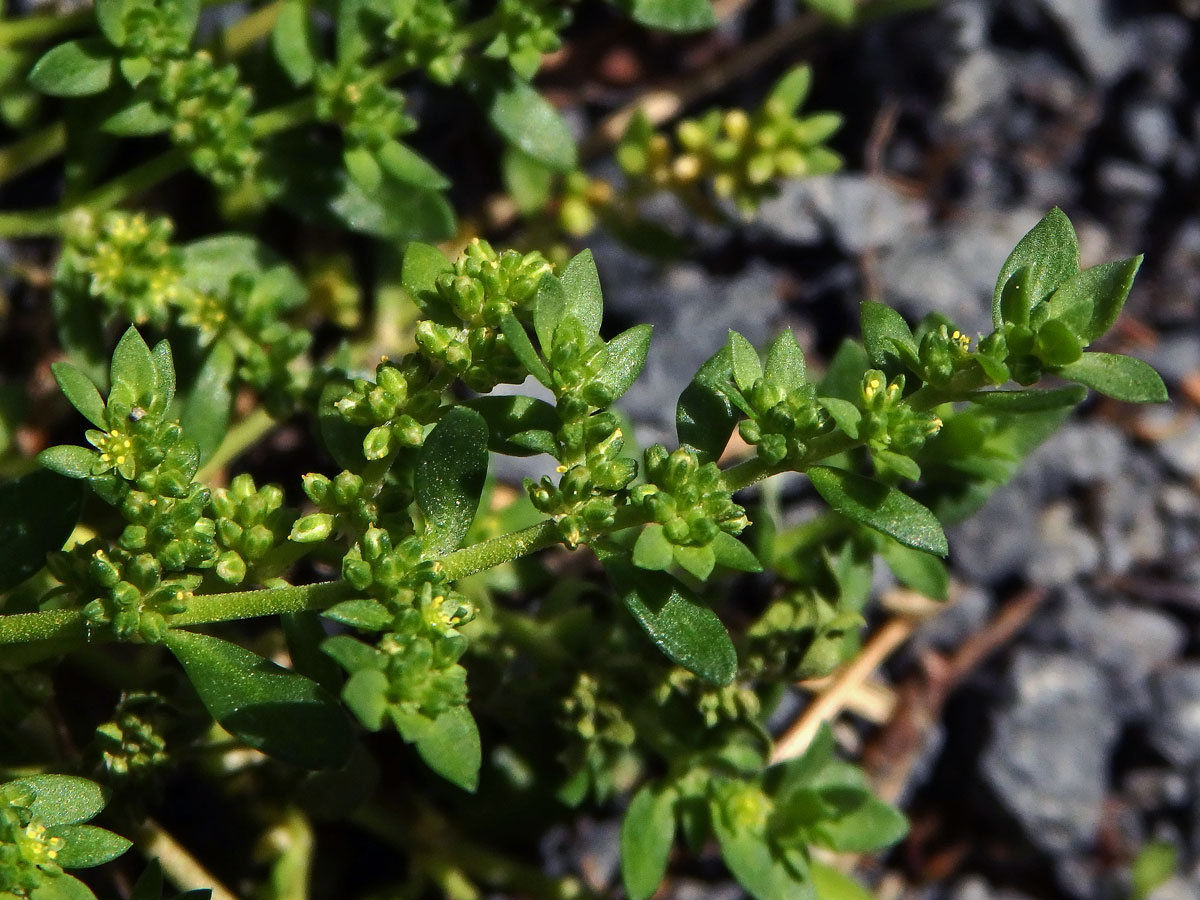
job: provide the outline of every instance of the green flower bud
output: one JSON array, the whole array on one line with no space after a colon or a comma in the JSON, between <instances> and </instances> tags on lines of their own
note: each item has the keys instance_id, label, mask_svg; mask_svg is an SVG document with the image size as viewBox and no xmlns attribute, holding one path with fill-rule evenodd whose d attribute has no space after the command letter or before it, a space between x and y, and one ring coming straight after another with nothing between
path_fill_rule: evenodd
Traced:
<instances>
[{"instance_id":1,"label":"green flower bud","mask_svg":"<svg viewBox=\"0 0 1200 900\"><path fill-rule=\"evenodd\" d=\"M249 560L259 560L275 545L275 537L271 529L262 524L254 526L245 533L242 539L242 555Z\"/></svg>"},{"instance_id":2,"label":"green flower bud","mask_svg":"<svg viewBox=\"0 0 1200 900\"><path fill-rule=\"evenodd\" d=\"M368 460L377 460L385 458L390 451L392 440L392 432L390 426L382 425L371 429L364 439L362 447L364 457Z\"/></svg>"},{"instance_id":3,"label":"green flower bud","mask_svg":"<svg viewBox=\"0 0 1200 900\"><path fill-rule=\"evenodd\" d=\"M333 530L334 524L334 516L323 513L317 513L302 517L294 524L289 535L289 540L299 543L315 543L323 541L329 538Z\"/></svg>"},{"instance_id":4,"label":"green flower bud","mask_svg":"<svg viewBox=\"0 0 1200 900\"><path fill-rule=\"evenodd\" d=\"M214 571L218 578L230 584L239 584L245 579L247 572L247 565L241 556L233 550L228 550L219 557Z\"/></svg>"}]
</instances>

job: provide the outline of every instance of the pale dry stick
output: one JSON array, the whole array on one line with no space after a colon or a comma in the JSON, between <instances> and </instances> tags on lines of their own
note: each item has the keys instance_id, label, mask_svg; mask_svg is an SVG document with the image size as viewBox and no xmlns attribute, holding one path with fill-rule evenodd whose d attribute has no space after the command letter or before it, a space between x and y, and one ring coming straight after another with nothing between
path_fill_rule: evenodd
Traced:
<instances>
[{"instance_id":1,"label":"pale dry stick","mask_svg":"<svg viewBox=\"0 0 1200 900\"><path fill-rule=\"evenodd\" d=\"M167 879L182 891L207 888L211 890L211 900L240 900L237 895L224 886L156 821L148 818L142 825L136 841L142 853L149 859L157 858Z\"/></svg>"},{"instance_id":2,"label":"pale dry stick","mask_svg":"<svg viewBox=\"0 0 1200 900\"><path fill-rule=\"evenodd\" d=\"M911 635L917 624L913 619L898 616L887 621L870 639L856 658L834 675L828 690L816 697L793 724L784 733L775 744L771 759L772 764L799 756L808 746L822 723L831 721L847 706L847 700L888 657Z\"/></svg>"}]
</instances>

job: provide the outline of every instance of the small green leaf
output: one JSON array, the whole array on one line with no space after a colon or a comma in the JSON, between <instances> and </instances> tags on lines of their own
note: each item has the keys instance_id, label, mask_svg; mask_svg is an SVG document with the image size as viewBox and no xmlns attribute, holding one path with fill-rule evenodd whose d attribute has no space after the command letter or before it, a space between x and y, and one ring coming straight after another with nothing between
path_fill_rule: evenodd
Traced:
<instances>
[{"instance_id":1,"label":"small green leaf","mask_svg":"<svg viewBox=\"0 0 1200 900\"><path fill-rule=\"evenodd\" d=\"M857 5L856 0L804 0L810 8L840 25L848 25L854 22L857 11Z\"/></svg>"},{"instance_id":2,"label":"small green leaf","mask_svg":"<svg viewBox=\"0 0 1200 900\"><path fill-rule=\"evenodd\" d=\"M1011 274L1001 290L999 312L1002 322L1028 326L1035 298L1033 294L1033 270L1028 266L1021 266Z\"/></svg>"},{"instance_id":3,"label":"small green leaf","mask_svg":"<svg viewBox=\"0 0 1200 900\"><path fill-rule=\"evenodd\" d=\"M765 368L765 377L771 383L789 392L801 387L806 383L806 364L804 355L792 330L788 327L776 337L768 351Z\"/></svg>"},{"instance_id":4,"label":"small green leaf","mask_svg":"<svg viewBox=\"0 0 1200 900\"><path fill-rule=\"evenodd\" d=\"M818 401L830 415L837 427L853 439L857 439L859 435L859 426L862 416L861 412L855 404L847 400L836 397L819 397Z\"/></svg>"},{"instance_id":5,"label":"small green leaf","mask_svg":"<svg viewBox=\"0 0 1200 900\"><path fill-rule=\"evenodd\" d=\"M156 386L155 391L159 407L165 414L174 399L177 387L174 360L170 345L166 339L159 341L150 351L156 374Z\"/></svg>"},{"instance_id":6,"label":"small green leaf","mask_svg":"<svg viewBox=\"0 0 1200 900\"><path fill-rule=\"evenodd\" d=\"M609 390L615 400L626 393L643 370L651 340L652 326L648 324L641 324L632 327L613 338L606 346L608 353L604 367L595 380Z\"/></svg>"},{"instance_id":7,"label":"small green leaf","mask_svg":"<svg viewBox=\"0 0 1200 900\"><path fill-rule=\"evenodd\" d=\"M99 459L99 454L84 447L72 445L59 445L42 450L37 457L38 463L45 468L69 478L85 479L90 477L92 468Z\"/></svg>"},{"instance_id":8,"label":"small green leaf","mask_svg":"<svg viewBox=\"0 0 1200 900\"><path fill-rule=\"evenodd\" d=\"M393 617L382 603L371 598L355 598L338 603L323 612L323 616L339 623L366 630L383 631L392 625Z\"/></svg>"},{"instance_id":9,"label":"small green leaf","mask_svg":"<svg viewBox=\"0 0 1200 900\"><path fill-rule=\"evenodd\" d=\"M754 553L749 547L735 536L722 531L718 532L711 545L715 555L715 562L725 567L737 571L756 573L763 571L763 567Z\"/></svg>"},{"instance_id":10,"label":"small green leaf","mask_svg":"<svg viewBox=\"0 0 1200 900\"><path fill-rule=\"evenodd\" d=\"M94 10L98 26L101 32L113 46L122 47L126 38L124 23L125 16L130 4L129 0L97 0L94 4Z\"/></svg>"},{"instance_id":11,"label":"small green leaf","mask_svg":"<svg viewBox=\"0 0 1200 900\"><path fill-rule=\"evenodd\" d=\"M1062 283L1036 312L1040 312L1044 306L1048 316L1065 322L1086 346L1107 332L1115 322L1128 296L1143 257L1137 257L1095 266L1078 273Z\"/></svg>"},{"instance_id":12,"label":"small green leaf","mask_svg":"<svg viewBox=\"0 0 1200 900\"><path fill-rule=\"evenodd\" d=\"M43 878L39 885L29 893L29 900L96 900L95 896L85 884L73 876L64 873L59 875Z\"/></svg>"},{"instance_id":13,"label":"small green leaf","mask_svg":"<svg viewBox=\"0 0 1200 900\"><path fill-rule=\"evenodd\" d=\"M525 81L509 76L503 85L489 86L490 90L485 104L489 121L506 140L537 161L557 172L571 172L578 164L576 145L566 122L548 101Z\"/></svg>"},{"instance_id":14,"label":"small green leaf","mask_svg":"<svg viewBox=\"0 0 1200 900\"><path fill-rule=\"evenodd\" d=\"M636 542L632 556L633 563L640 568L660 571L668 569L672 565L674 558L673 547L666 538L661 523L652 523L644 527Z\"/></svg>"},{"instance_id":15,"label":"small green leaf","mask_svg":"<svg viewBox=\"0 0 1200 900\"><path fill-rule=\"evenodd\" d=\"M135 88L139 87L154 70L154 63L149 59L143 56L135 56L133 57L122 57L118 64L119 69L130 86ZM148 99L154 99L156 95L151 95Z\"/></svg>"},{"instance_id":16,"label":"small green leaf","mask_svg":"<svg viewBox=\"0 0 1200 900\"><path fill-rule=\"evenodd\" d=\"M1179 869L1178 851L1173 843L1167 840L1155 840L1145 843L1137 854L1130 868L1131 900L1145 900L1161 885L1170 879Z\"/></svg>"},{"instance_id":17,"label":"small green leaf","mask_svg":"<svg viewBox=\"0 0 1200 900\"><path fill-rule=\"evenodd\" d=\"M883 538L880 544L880 554L888 566L902 584L932 599L943 601L947 599L949 584L949 577L945 564L934 555L907 547L891 539Z\"/></svg>"},{"instance_id":18,"label":"small green leaf","mask_svg":"<svg viewBox=\"0 0 1200 900\"><path fill-rule=\"evenodd\" d=\"M756 381L763 377L763 369L757 352L747 339L739 333L731 330L728 341L732 372L735 384L743 392L749 391Z\"/></svg>"},{"instance_id":19,"label":"small green leaf","mask_svg":"<svg viewBox=\"0 0 1200 900\"><path fill-rule=\"evenodd\" d=\"M96 386L88 376L69 363L60 361L52 364L51 369L58 384L67 400L86 418L99 429L107 431L108 426L105 414L105 405Z\"/></svg>"},{"instance_id":20,"label":"small green leaf","mask_svg":"<svg viewBox=\"0 0 1200 900\"><path fill-rule=\"evenodd\" d=\"M151 859L148 863L146 868L137 880L130 895L129 900L161 900L163 883L161 865L157 859Z\"/></svg>"},{"instance_id":21,"label":"small green leaf","mask_svg":"<svg viewBox=\"0 0 1200 900\"><path fill-rule=\"evenodd\" d=\"M559 325L568 313L568 302L566 292L560 280L551 273L546 273L540 278L534 303L533 325L543 354L548 354L553 344L553 336Z\"/></svg>"},{"instance_id":22,"label":"small green leaf","mask_svg":"<svg viewBox=\"0 0 1200 900\"><path fill-rule=\"evenodd\" d=\"M1134 403L1165 402L1169 399L1166 388L1160 376L1150 365L1134 357L1105 353L1086 353L1077 361L1056 370L1060 376L1091 388L1105 395L1124 402Z\"/></svg>"},{"instance_id":23,"label":"small green leaf","mask_svg":"<svg viewBox=\"0 0 1200 900\"><path fill-rule=\"evenodd\" d=\"M438 276L451 270L453 265L438 248L421 242L413 241L408 244L403 259L401 278L402 284L412 297L419 302L428 293L436 290L435 283Z\"/></svg>"},{"instance_id":24,"label":"small green leaf","mask_svg":"<svg viewBox=\"0 0 1200 900\"><path fill-rule=\"evenodd\" d=\"M888 804L868 794L853 811L834 820L823 821L810 831L814 843L842 853L865 853L891 846L908 833L908 822L900 812Z\"/></svg>"},{"instance_id":25,"label":"small green leaf","mask_svg":"<svg viewBox=\"0 0 1200 900\"><path fill-rule=\"evenodd\" d=\"M137 100L113 113L103 121L102 130L108 134L120 137L143 137L161 133L170 128L174 121L171 116L158 110L154 103L148 100Z\"/></svg>"},{"instance_id":26,"label":"small green leaf","mask_svg":"<svg viewBox=\"0 0 1200 900\"><path fill-rule=\"evenodd\" d=\"M480 736L475 720L466 706L453 706L434 720L432 727L415 741L415 747L422 758L431 769L452 783L466 791L473 793L477 789L482 756Z\"/></svg>"},{"instance_id":27,"label":"small green leaf","mask_svg":"<svg viewBox=\"0 0 1200 900\"><path fill-rule=\"evenodd\" d=\"M383 145L376 154L379 164L386 173L401 183L429 191L441 191L450 188L450 182L445 175L412 148L398 141L393 140Z\"/></svg>"},{"instance_id":28,"label":"small green leaf","mask_svg":"<svg viewBox=\"0 0 1200 900\"><path fill-rule=\"evenodd\" d=\"M896 489L848 471L822 466L812 466L806 473L819 493L834 510L854 521L889 535L904 545L944 557L948 552L945 535L938 520L929 509Z\"/></svg>"},{"instance_id":29,"label":"small green leaf","mask_svg":"<svg viewBox=\"0 0 1200 900\"><path fill-rule=\"evenodd\" d=\"M122 384L126 385L137 402L150 402L157 397L158 374L149 348L135 328L131 326L123 335L113 352L110 368L110 382L113 387Z\"/></svg>"},{"instance_id":30,"label":"small green leaf","mask_svg":"<svg viewBox=\"0 0 1200 900\"><path fill-rule=\"evenodd\" d=\"M311 80L315 71L317 60L314 35L307 2L303 0L284 0L280 8L271 37L272 50L276 60L295 87L303 86Z\"/></svg>"},{"instance_id":31,"label":"small green leaf","mask_svg":"<svg viewBox=\"0 0 1200 900\"><path fill-rule=\"evenodd\" d=\"M1035 339L1034 352L1049 367L1068 365L1079 359L1082 354L1082 344L1071 326L1058 319L1053 319L1042 325L1038 331Z\"/></svg>"},{"instance_id":32,"label":"small green leaf","mask_svg":"<svg viewBox=\"0 0 1200 900\"><path fill-rule=\"evenodd\" d=\"M459 548L475 516L483 490L488 464L488 428L482 416L469 408L459 407L449 411L427 437L419 452L415 478L416 500L425 518L426 526L422 541L425 553L433 559Z\"/></svg>"},{"instance_id":33,"label":"small green leaf","mask_svg":"<svg viewBox=\"0 0 1200 900\"><path fill-rule=\"evenodd\" d=\"M676 412L677 431L680 444L692 447L699 453L701 463L716 460L725 449L738 417L725 390L732 380L732 366L729 348L727 344L706 361L680 396Z\"/></svg>"},{"instance_id":34,"label":"small green leaf","mask_svg":"<svg viewBox=\"0 0 1200 900\"><path fill-rule=\"evenodd\" d=\"M679 581L666 574L639 569L616 554L600 551L602 561L625 604L659 649L672 660L705 679L719 685L731 684L737 669L737 655L728 633L714 612L695 598Z\"/></svg>"},{"instance_id":35,"label":"small green leaf","mask_svg":"<svg viewBox=\"0 0 1200 900\"><path fill-rule=\"evenodd\" d=\"M817 386L817 395L854 402L860 397L863 372L872 367L869 358L861 345L849 339L845 339L839 346Z\"/></svg>"},{"instance_id":36,"label":"small green leaf","mask_svg":"<svg viewBox=\"0 0 1200 900\"><path fill-rule=\"evenodd\" d=\"M493 452L511 456L529 456L541 452L553 452L556 448L554 435L561 427L561 421L554 407L542 400L522 395L489 395L470 399L464 404L482 415L489 432L488 448ZM513 440L519 435L523 437L520 442ZM530 446L534 440L538 448Z\"/></svg>"},{"instance_id":37,"label":"small green leaf","mask_svg":"<svg viewBox=\"0 0 1200 900\"><path fill-rule=\"evenodd\" d=\"M236 645L208 635L172 629L168 632L164 643L179 660L209 713L228 731L263 753L305 768L335 768L346 762L353 742L349 724L337 701L316 683Z\"/></svg>"},{"instance_id":38,"label":"small green leaf","mask_svg":"<svg viewBox=\"0 0 1200 900\"><path fill-rule=\"evenodd\" d=\"M1038 412L1075 406L1086 398L1087 389L1079 385L1072 385L1061 388L1045 390L1021 390L974 392L968 396L970 401L986 409L1009 413Z\"/></svg>"},{"instance_id":39,"label":"small green leaf","mask_svg":"<svg viewBox=\"0 0 1200 900\"><path fill-rule=\"evenodd\" d=\"M619 4L631 17L634 21L646 27L678 32L689 32L709 29L718 25L710 0L619 0Z\"/></svg>"},{"instance_id":40,"label":"small green leaf","mask_svg":"<svg viewBox=\"0 0 1200 900\"><path fill-rule=\"evenodd\" d=\"M705 581L713 571L716 561L715 552L709 544L696 546L682 545L673 547L673 551L676 562L686 571L700 581Z\"/></svg>"},{"instance_id":41,"label":"small green leaf","mask_svg":"<svg viewBox=\"0 0 1200 900\"><path fill-rule=\"evenodd\" d=\"M1020 240L1001 268L993 294L993 324L998 329L1002 326L1001 299L1004 288L1011 276L1022 267L1029 267L1028 295L1034 304L1046 297L1061 284L1079 271L1079 253L1078 242L1072 225L1062 209L1054 208Z\"/></svg>"},{"instance_id":42,"label":"small green leaf","mask_svg":"<svg viewBox=\"0 0 1200 900\"><path fill-rule=\"evenodd\" d=\"M34 799L29 808L32 816L48 827L60 825L74 825L88 821L98 814L106 805L106 796L100 785L83 777L52 774L24 776L14 781L34 791Z\"/></svg>"},{"instance_id":43,"label":"small green leaf","mask_svg":"<svg viewBox=\"0 0 1200 900\"><path fill-rule=\"evenodd\" d=\"M83 485L50 471L34 471L28 474L0 483L0 592L11 589L41 569L48 552L60 550L73 531L81 511L84 497ZM30 515L31 510L38 510L38 515Z\"/></svg>"},{"instance_id":44,"label":"small green leaf","mask_svg":"<svg viewBox=\"0 0 1200 900\"><path fill-rule=\"evenodd\" d=\"M90 825L69 825L65 824L52 827L48 831L48 836L61 838L66 842L55 860L61 867L71 869L92 867L106 863L122 855L133 844L129 840L108 830Z\"/></svg>"},{"instance_id":45,"label":"small green leaf","mask_svg":"<svg viewBox=\"0 0 1200 900\"><path fill-rule=\"evenodd\" d=\"M546 206L550 199L554 177L554 171L509 143L505 148L501 161L503 179L506 192L511 196L519 211L526 215L538 212Z\"/></svg>"},{"instance_id":46,"label":"small green leaf","mask_svg":"<svg viewBox=\"0 0 1200 900\"><path fill-rule=\"evenodd\" d=\"M388 695L389 683L386 675L382 670L371 668L363 668L353 672L342 689L342 699L353 714L368 730L377 731L382 727L384 718L388 708Z\"/></svg>"},{"instance_id":47,"label":"small green leaf","mask_svg":"<svg viewBox=\"0 0 1200 900\"><path fill-rule=\"evenodd\" d=\"M809 872L816 894L817 900L874 900L874 895L850 876L831 866L812 859L809 864Z\"/></svg>"},{"instance_id":48,"label":"small green leaf","mask_svg":"<svg viewBox=\"0 0 1200 900\"><path fill-rule=\"evenodd\" d=\"M106 41L98 38L86 38L57 45L40 58L29 73L29 83L43 94L64 97L76 97L97 94L108 88L112 81L115 67L111 48Z\"/></svg>"},{"instance_id":49,"label":"small green leaf","mask_svg":"<svg viewBox=\"0 0 1200 900\"><path fill-rule=\"evenodd\" d=\"M620 835L620 852L623 881L629 900L649 900L660 884L666 869L675 834L675 791L647 784L635 794L623 818Z\"/></svg>"},{"instance_id":50,"label":"small green leaf","mask_svg":"<svg viewBox=\"0 0 1200 900\"><path fill-rule=\"evenodd\" d=\"M800 65L790 70L777 82L768 95L766 102L775 105L784 110L789 114L794 114L806 99L810 90L812 81L812 68L806 65Z\"/></svg>"},{"instance_id":51,"label":"small green leaf","mask_svg":"<svg viewBox=\"0 0 1200 900\"><path fill-rule=\"evenodd\" d=\"M553 381L548 369L534 348L524 327L510 312L501 321L501 329L513 353L530 374L548 388L553 388Z\"/></svg>"},{"instance_id":52,"label":"small green leaf","mask_svg":"<svg viewBox=\"0 0 1200 900\"><path fill-rule=\"evenodd\" d=\"M906 347L914 356L919 348L907 323L899 313L884 304L868 301L861 303L861 328L864 347L873 364L877 366L885 366L891 359L900 358L895 347L900 346Z\"/></svg>"},{"instance_id":53,"label":"small green leaf","mask_svg":"<svg viewBox=\"0 0 1200 900\"><path fill-rule=\"evenodd\" d=\"M214 343L199 371L182 409L181 424L187 436L197 443L202 461L210 458L223 441L227 432L232 412L234 379L237 363L236 354L231 344L223 339Z\"/></svg>"},{"instance_id":54,"label":"small green leaf","mask_svg":"<svg viewBox=\"0 0 1200 900\"><path fill-rule=\"evenodd\" d=\"M731 785L729 790L721 791L714 797L711 818L724 862L737 880L756 900L816 900L812 885L807 876L807 870L797 871L791 861L802 862L802 858L796 855L786 860L773 851L773 842L768 839L765 826L749 827L738 820L738 801L735 793L748 789Z\"/></svg>"},{"instance_id":55,"label":"small green leaf","mask_svg":"<svg viewBox=\"0 0 1200 900\"><path fill-rule=\"evenodd\" d=\"M378 190L383 180L383 170L374 152L362 145L353 145L345 149L343 153L343 160L346 170L355 184L363 190L370 193Z\"/></svg>"},{"instance_id":56,"label":"small green leaf","mask_svg":"<svg viewBox=\"0 0 1200 900\"><path fill-rule=\"evenodd\" d=\"M603 314L603 301L600 280L591 251L585 249L570 260L561 273L560 282L565 294L566 302L566 312L574 316L583 326L586 333L594 335L599 333Z\"/></svg>"}]
</instances>

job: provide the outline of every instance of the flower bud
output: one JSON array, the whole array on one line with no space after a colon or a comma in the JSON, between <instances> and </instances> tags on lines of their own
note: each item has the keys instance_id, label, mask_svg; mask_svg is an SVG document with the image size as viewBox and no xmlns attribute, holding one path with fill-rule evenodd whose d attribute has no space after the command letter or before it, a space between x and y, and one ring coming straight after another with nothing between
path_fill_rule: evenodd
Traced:
<instances>
[{"instance_id":1,"label":"flower bud","mask_svg":"<svg viewBox=\"0 0 1200 900\"><path fill-rule=\"evenodd\" d=\"M333 516L325 513L315 513L301 518L294 524L289 535L289 540L299 543L314 543L323 541L329 538L333 530L335 520Z\"/></svg>"}]
</instances>

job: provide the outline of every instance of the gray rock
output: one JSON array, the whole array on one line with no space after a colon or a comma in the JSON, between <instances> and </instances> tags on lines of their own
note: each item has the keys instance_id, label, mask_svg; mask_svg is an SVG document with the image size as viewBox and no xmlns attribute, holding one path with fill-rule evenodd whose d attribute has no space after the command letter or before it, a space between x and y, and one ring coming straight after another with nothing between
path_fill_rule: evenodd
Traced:
<instances>
[{"instance_id":1,"label":"gray rock","mask_svg":"<svg viewBox=\"0 0 1200 900\"><path fill-rule=\"evenodd\" d=\"M994 110L1008 98L1011 86L1011 77L1014 69L1010 62L999 54L987 49L980 49L967 57L954 71L951 77L948 92L948 99L942 111L943 118L950 124L961 125L981 115L985 115Z\"/></svg>"},{"instance_id":2,"label":"gray rock","mask_svg":"<svg viewBox=\"0 0 1200 900\"><path fill-rule=\"evenodd\" d=\"M1119 431L1103 423L1073 421L1065 424L1030 455L1026 466L1036 471L1042 482L1046 495L1053 496L1074 485L1090 486L1123 478L1128 451L1125 439Z\"/></svg>"},{"instance_id":3,"label":"gray rock","mask_svg":"<svg viewBox=\"0 0 1200 900\"><path fill-rule=\"evenodd\" d=\"M1127 109L1124 116L1126 131L1135 149L1142 161L1156 168L1160 167L1170 159L1176 137L1174 121L1170 110L1165 104L1151 103L1139 103Z\"/></svg>"},{"instance_id":4,"label":"gray rock","mask_svg":"<svg viewBox=\"0 0 1200 900\"><path fill-rule=\"evenodd\" d=\"M828 235L848 254L856 255L870 249L890 246L912 228L921 226L928 216L925 204L901 195L882 179L864 175L841 173L786 183L780 196L762 205L758 217L758 227L772 238L802 245L815 244Z\"/></svg>"},{"instance_id":5,"label":"gray rock","mask_svg":"<svg viewBox=\"0 0 1200 900\"><path fill-rule=\"evenodd\" d=\"M1073 509L1068 503L1055 503L1044 511L1039 522L1037 539L1026 570L1032 582L1045 586L1067 585L1080 575L1095 572L1100 562L1100 548L1095 538L1075 522Z\"/></svg>"},{"instance_id":6,"label":"gray rock","mask_svg":"<svg viewBox=\"0 0 1200 900\"><path fill-rule=\"evenodd\" d=\"M972 875L964 878L954 886L949 894L950 900L1029 900L1028 895L1007 888L995 888L980 876Z\"/></svg>"},{"instance_id":7,"label":"gray rock","mask_svg":"<svg viewBox=\"0 0 1200 900\"><path fill-rule=\"evenodd\" d=\"M1169 383L1177 383L1187 376L1200 372L1200 338L1190 334L1168 334L1145 352L1144 357L1163 377ZM1197 255L1191 265L1200 270L1200 246ZM1200 226L1196 231L1197 239L1200 243ZM1180 259L1181 264L1188 265L1188 261Z\"/></svg>"},{"instance_id":8,"label":"gray rock","mask_svg":"<svg viewBox=\"0 0 1200 900\"><path fill-rule=\"evenodd\" d=\"M1058 24L1092 76L1103 83L1113 82L1128 70L1135 61L1139 48L1138 33L1130 27L1117 28L1112 24L1108 6L1103 0L1040 0L1041 5Z\"/></svg>"},{"instance_id":9,"label":"gray rock","mask_svg":"<svg viewBox=\"0 0 1200 900\"><path fill-rule=\"evenodd\" d=\"M1157 611L1120 602L1099 606L1081 590L1067 590L1063 611L1063 629L1067 642L1100 667L1110 683L1116 713L1124 719L1145 717L1150 710L1149 680L1153 673L1173 660L1183 648L1187 640L1187 630L1177 619Z\"/></svg>"},{"instance_id":10,"label":"gray rock","mask_svg":"<svg viewBox=\"0 0 1200 900\"><path fill-rule=\"evenodd\" d=\"M1037 509L1035 503L1030 502L1030 483L1025 477L1019 476L1007 485L997 489L979 511L963 522L947 529L956 570L973 583L991 585L1023 571L1033 550L1036 538Z\"/></svg>"},{"instance_id":11,"label":"gray rock","mask_svg":"<svg viewBox=\"0 0 1200 900\"><path fill-rule=\"evenodd\" d=\"M1200 762L1200 663L1181 663L1157 673L1151 683L1155 708L1148 734L1151 744L1171 762L1180 767Z\"/></svg>"},{"instance_id":12,"label":"gray rock","mask_svg":"<svg viewBox=\"0 0 1200 900\"><path fill-rule=\"evenodd\" d=\"M1200 418L1193 418L1186 426L1175 431L1157 444L1158 452L1171 468L1181 475L1191 478L1200 476Z\"/></svg>"},{"instance_id":13,"label":"gray rock","mask_svg":"<svg viewBox=\"0 0 1200 900\"><path fill-rule=\"evenodd\" d=\"M908 644L908 651L918 655L928 649L944 650L957 647L966 637L980 630L987 621L992 609L991 597L985 590L971 585L958 592L952 603L919 627Z\"/></svg>"},{"instance_id":14,"label":"gray rock","mask_svg":"<svg viewBox=\"0 0 1200 900\"><path fill-rule=\"evenodd\" d=\"M1190 792L1187 778L1180 772L1164 768L1145 768L1129 771L1122 780L1122 795L1133 807L1144 812L1151 812L1165 808L1182 806L1189 800Z\"/></svg>"},{"instance_id":15,"label":"gray rock","mask_svg":"<svg viewBox=\"0 0 1200 900\"><path fill-rule=\"evenodd\" d=\"M1041 217L1041 212L1019 211L1001 215L981 213L961 222L949 223L930 230L913 230L897 243L880 264L880 277L890 302L916 318L934 310L947 315L967 334L991 331L990 309L996 274L1016 243Z\"/></svg>"},{"instance_id":16,"label":"gray rock","mask_svg":"<svg viewBox=\"0 0 1200 900\"><path fill-rule=\"evenodd\" d=\"M996 716L993 734L981 760L982 773L1000 800L1023 827L1030 841L1047 852L1060 855L1090 845L1100 821L1106 792L1109 758L1117 733L1103 675L1093 664L1065 654L1022 649L1017 652L1009 678L1013 693L1012 702Z\"/></svg>"},{"instance_id":17,"label":"gray rock","mask_svg":"<svg viewBox=\"0 0 1200 900\"><path fill-rule=\"evenodd\" d=\"M1147 900L1200 900L1200 881L1189 879L1176 875L1168 879L1156 888L1147 896Z\"/></svg>"},{"instance_id":18,"label":"gray rock","mask_svg":"<svg viewBox=\"0 0 1200 900\"><path fill-rule=\"evenodd\" d=\"M1154 170L1141 165L1118 159L1108 159L1101 163L1097 170L1097 180L1102 190L1119 200L1134 200L1143 201L1155 199L1162 191L1162 179Z\"/></svg>"}]
</instances>

